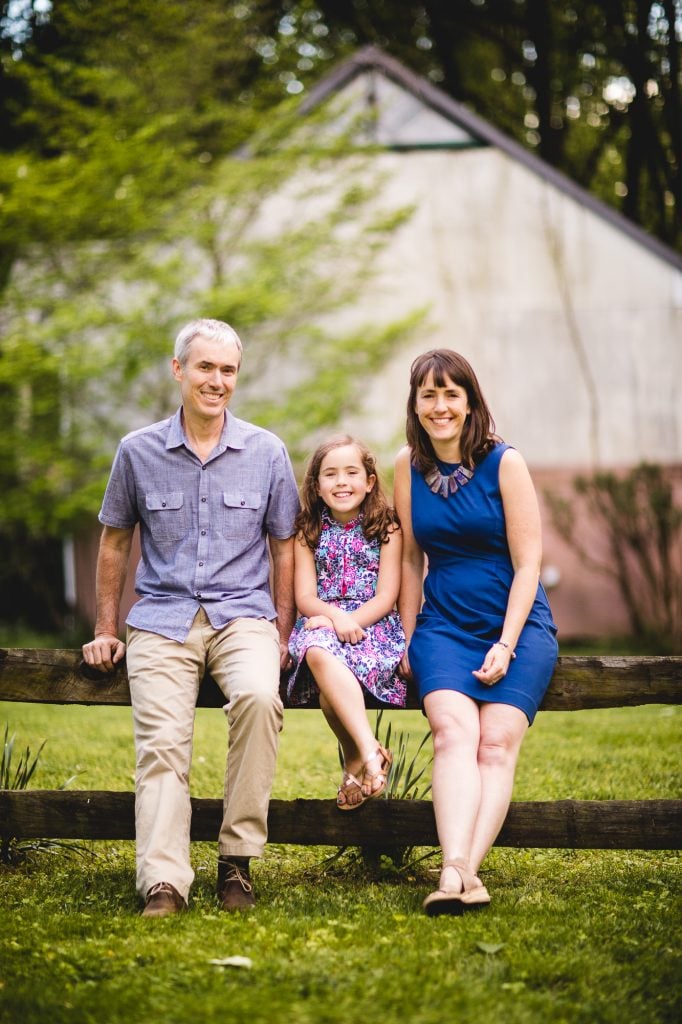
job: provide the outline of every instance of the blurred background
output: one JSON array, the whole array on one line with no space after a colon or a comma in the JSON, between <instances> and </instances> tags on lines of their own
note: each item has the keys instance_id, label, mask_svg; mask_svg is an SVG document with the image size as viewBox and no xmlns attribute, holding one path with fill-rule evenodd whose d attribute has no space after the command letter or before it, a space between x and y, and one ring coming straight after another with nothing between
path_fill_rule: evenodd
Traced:
<instances>
[{"instance_id":1,"label":"blurred background","mask_svg":"<svg viewBox=\"0 0 682 1024\"><path fill-rule=\"evenodd\" d=\"M231 2L224 0L14 0L0 4L0 632L4 646L76 646L92 629L98 510L117 440L130 429L171 414L178 400L168 367L177 328L197 315L225 319L241 333L246 353L233 411L277 432L287 443L299 473L319 436L347 428L375 449L389 486L394 456L402 442L410 361L429 347L452 346L472 361L501 434L527 457L541 499L545 545L543 575L565 650L682 652L682 3L629 0L558 5L537 0L451 0L447 2ZM131 572L124 611L134 598Z\"/></svg>"}]
</instances>

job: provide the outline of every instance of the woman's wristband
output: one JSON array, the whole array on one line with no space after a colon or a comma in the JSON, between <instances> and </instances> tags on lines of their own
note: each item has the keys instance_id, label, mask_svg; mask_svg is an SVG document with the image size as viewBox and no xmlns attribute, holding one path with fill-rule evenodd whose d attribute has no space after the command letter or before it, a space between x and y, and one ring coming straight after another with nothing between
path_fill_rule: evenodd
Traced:
<instances>
[{"instance_id":1,"label":"woman's wristband","mask_svg":"<svg viewBox=\"0 0 682 1024\"><path fill-rule=\"evenodd\" d=\"M511 647L511 645L506 642L502 640L497 640L495 644L503 647L509 651L511 659L515 659L516 655L515 651Z\"/></svg>"}]
</instances>

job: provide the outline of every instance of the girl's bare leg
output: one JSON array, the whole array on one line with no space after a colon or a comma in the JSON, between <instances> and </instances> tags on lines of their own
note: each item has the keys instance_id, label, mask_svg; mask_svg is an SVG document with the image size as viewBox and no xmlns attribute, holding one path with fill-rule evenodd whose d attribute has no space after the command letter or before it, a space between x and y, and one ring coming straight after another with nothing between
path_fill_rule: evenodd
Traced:
<instances>
[{"instance_id":1,"label":"girl's bare leg","mask_svg":"<svg viewBox=\"0 0 682 1024\"><path fill-rule=\"evenodd\" d=\"M311 647L306 654L306 659L320 691L322 709L342 748L346 770L361 780L363 764L373 756L378 746L367 717L362 688L357 679L349 669L329 652L321 648ZM349 803L361 802L363 794L349 794Z\"/></svg>"}]
</instances>

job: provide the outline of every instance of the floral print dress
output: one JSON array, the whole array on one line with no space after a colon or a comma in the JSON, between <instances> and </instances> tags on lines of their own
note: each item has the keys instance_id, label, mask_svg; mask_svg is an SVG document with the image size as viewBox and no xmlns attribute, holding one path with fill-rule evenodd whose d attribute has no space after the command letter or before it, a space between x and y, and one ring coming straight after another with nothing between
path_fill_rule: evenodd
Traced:
<instances>
[{"instance_id":1,"label":"floral print dress","mask_svg":"<svg viewBox=\"0 0 682 1024\"><path fill-rule=\"evenodd\" d=\"M306 617L298 617L289 641L289 650L294 662L294 668L288 682L287 694L290 705L318 704L319 692L304 657L309 647L320 647L330 652L348 667L366 691L380 704L401 707L405 705L406 687L395 671L405 649L405 638L398 612L394 611L365 629L366 637L357 644L341 642L332 628L305 629ZM381 545L378 540L367 540L362 529L362 514L345 524L337 522L325 508L323 512L320 540L314 553L317 581L317 595L323 601L351 613L375 595L378 576Z\"/></svg>"}]
</instances>

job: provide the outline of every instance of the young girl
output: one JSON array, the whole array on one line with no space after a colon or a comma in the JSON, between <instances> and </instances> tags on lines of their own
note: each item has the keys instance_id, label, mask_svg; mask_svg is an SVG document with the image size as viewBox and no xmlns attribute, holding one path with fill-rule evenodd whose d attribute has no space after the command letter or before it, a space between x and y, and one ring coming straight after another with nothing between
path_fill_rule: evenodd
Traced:
<instances>
[{"instance_id":1,"label":"young girl","mask_svg":"<svg viewBox=\"0 0 682 1024\"><path fill-rule=\"evenodd\" d=\"M369 693L376 706L405 706L406 685L394 672L405 651L405 638L395 607L399 589L403 534L394 511L388 505L378 481L375 460L362 444L346 434L321 443L309 462L302 488L302 509L296 521L295 566L295 600L300 615L288 644L295 665L287 688L290 704L306 704L319 697L319 704L343 751L344 769L336 804L342 812L358 809L365 800L379 796L385 789L393 755L375 739L365 712L365 693Z\"/></svg>"}]
</instances>

